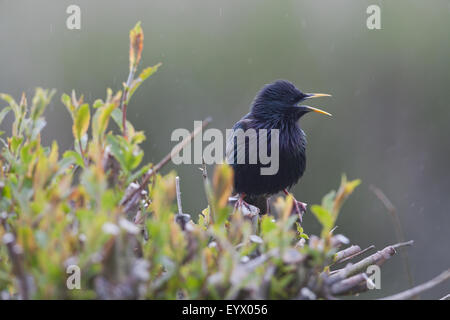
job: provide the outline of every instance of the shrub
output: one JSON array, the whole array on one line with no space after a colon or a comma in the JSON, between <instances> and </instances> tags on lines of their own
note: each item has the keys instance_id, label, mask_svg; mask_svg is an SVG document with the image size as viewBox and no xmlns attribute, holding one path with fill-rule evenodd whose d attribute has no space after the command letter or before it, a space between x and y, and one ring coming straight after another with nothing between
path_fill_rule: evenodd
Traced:
<instances>
[{"instance_id":1,"label":"shrub","mask_svg":"<svg viewBox=\"0 0 450 320\"><path fill-rule=\"evenodd\" d=\"M322 236L307 236L292 214L293 198L276 198L272 215L260 216L251 210L234 212L228 201L232 191L233 171L228 165L216 166L211 181L204 166L203 175L208 207L199 214L197 223L182 211L179 196L178 209L175 203L179 190L175 172L162 175L158 172L170 159L170 154L159 163L142 165L143 152L140 147L146 136L125 119L127 107L135 90L159 68L160 64L145 69L135 78L143 47L143 31L138 23L130 33L130 75L122 91L114 92L108 88L105 100L97 99L90 105L80 96L63 94L61 99L73 119L74 148L61 154L57 142L43 147L40 134L46 123L43 113L56 91L38 88L29 103L24 94L18 103L6 93L0 96L7 104L0 112L0 124L9 111L14 113L11 136L1 139L0 174L0 234L3 244L0 248L0 289L3 298L72 299L144 298L173 299L297 298L302 299L329 298L367 290L365 269L371 264L380 264L395 253L395 246L390 246L357 263L332 272L330 267L355 257L364 252L356 245L340 251L339 246L348 244L348 238L333 234L333 227L343 203L360 182L343 179L339 189L325 196L321 205L312 206L312 211L323 226ZM81 276L79 280L74 276L78 269ZM111 129L110 122L116 125L116 131Z\"/></svg>"}]
</instances>

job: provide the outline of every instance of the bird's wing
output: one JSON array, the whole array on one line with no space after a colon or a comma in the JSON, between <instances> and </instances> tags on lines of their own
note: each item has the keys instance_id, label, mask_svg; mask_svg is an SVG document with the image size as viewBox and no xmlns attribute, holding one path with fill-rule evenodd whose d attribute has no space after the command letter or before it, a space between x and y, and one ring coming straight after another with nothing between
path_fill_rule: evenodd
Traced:
<instances>
[{"instance_id":1,"label":"bird's wing","mask_svg":"<svg viewBox=\"0 0 450 320\"><path fill-rule=\"evenodd\" d=\"M227 138L226 151L226 157L227 163L231 164L244 163L246 154L246 146L245 139L242 142L241 139L235 139L236 135L236 130L241 129L245 131L250 127L251 119L246 117L237 122L233 127L230 133Z\"/></svg>"}]
</instances>

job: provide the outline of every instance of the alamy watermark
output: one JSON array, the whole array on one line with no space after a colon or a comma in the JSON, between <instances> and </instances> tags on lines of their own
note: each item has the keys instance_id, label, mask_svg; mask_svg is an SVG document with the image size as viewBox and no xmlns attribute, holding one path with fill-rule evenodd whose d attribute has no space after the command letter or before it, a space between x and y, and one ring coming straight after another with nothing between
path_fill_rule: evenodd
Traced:
<instances>
[{"instance_id":1,"label":"alamy watermark","mask_svg":"<svg viewBox=\"0 0 450 320\"><path fill-rule=\"evenodd\" d=\"M69 290L73 290L75 289L80 290L81 288L81 271L79 266L75 265L69 265L66 269L66 274L68 274L68 276L66 282L66 286Z\"/></svg>"},{"instance_id":2,"label":"alamy watermark","mask_svg":"<svg viewBox=\"0 0 450 320\"><path fill-rule=\"evenodd\" d=\"M202 121L194 121L194 131L199 129L200 133L193 140L193 144L187 144L182 150L178 151L173 147L171 156L174 164L197 164L201 165L203 162L208 165L219 164L226 162L230 164L261 164L260 171L261 175L275 175L279 169L279 139L280 133L278 129L245 129L226 129L225 136L221 130L212 127L202 132ZM183 143L184 139L189 139L191 135L189 130L182 128L173 130L170 141ZM203 148L203 142L209 143Z\"/></svg>"},{"instance_id":3,"label":"alamy watermark","mask_svg":"<svg viewBox=\"0 0 450 320\"><path fill-rule=\"evenodd\" d=\"M381 10L379 6L377 5L371 5L367 7L366 13L369 14L369 15L366 21L366 25L369 30L380 30L381 28Z\"/></svg>"},{"instance_id":4,"label":"alamy watermark","mask_svg":"<svg viewBox=\"0 0 450 320\"><path fill-rule=\"evenodd\" d=\"M81 8L77 5L72 5L74 4L67 6L66 13L70 15L66 18L66 27L70 30L80 30L81 28Z\"/></svg>"},{"instance_id":5,"label":"alamy watermark","mask_svg":"<svg viewBox=\"0 0 450 320\"><path fill-rule=\"evenodd\" d=\"M366 280L366 284L368 289L372 290L373 289L381 289L381 268L377 265L371 265L367 267L366 272L368 276Z\"/></svg>"},{"instance_id":6,"label":"alamy watermark","mask_svg":"<svg viewBox=\"0 0 450 320\"><path fill-rule=\"evenodd\" d=\"M66 9L66 13L69 15L66 20L66 27L70 30L81 30L81 10L80 6L74 4L70 4ZM367 7L366 12L368 16L366 20L366 25L369 30L381 30L381 11L380 6L373 4Z\"/></svg>"}]
</instances>

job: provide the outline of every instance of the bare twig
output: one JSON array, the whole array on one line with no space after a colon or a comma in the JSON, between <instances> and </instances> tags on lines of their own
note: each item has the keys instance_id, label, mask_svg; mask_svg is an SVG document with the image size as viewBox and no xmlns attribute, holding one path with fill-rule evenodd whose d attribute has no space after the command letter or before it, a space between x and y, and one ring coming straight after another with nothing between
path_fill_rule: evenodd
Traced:
<instances>
[{"instance_id":1,"label":"bare twig","mask_svg":"<svg viewBox=\"0 0 450 320\"><path fill-rule=\"evenodd\" d=\"M331 229L329 233L330 234L332 235L334 231L339 227L337 225Z\"/></svg>"},{"instance_id":2,"label":"bare twig","mask_svg":"<svg viewBox=\"0 0 450 320\"><path fill-rule=\"evenodd\" d=\"M208 177L206 165L203 159L202 162L202 169L201 167L205 193L206 196L209 210L209 215L211 223L212 222L214 222L215 216L215 212L213 204L213 198L211 186Z\"/></svg>"},{"instance_id":3,"label":"bare twig","mask_svg":"<svg viewBox=\"0 0 450 320\"><path fill-rule=\"evenodd\" d=\"M3 237L3 243L7 246L8 253L12 263L12 270L14 274L17 279L19 286L19 290L20 298L24 300L28 300L31 296L30 291L31 291L30 284L31 280L25 271L23 264L23 254L22 249L16 242L15 236L11 233L6 233Z\"/></svg>"},{"instance_id":4,"label":"bare twig","mask_svg":"<svg viewBox=\"0 0 450 320\"><path fill-rule=\"evenodd\" d=\"M175 154L179 153L183 148L189 144L192 140L196 136L208 125L209 125L212 120L211 118L208 118L203 121L202 126L198 127L192 132L190 136L184 139L173 148L171 152L167 154L164 158L148 171L144 176L138 188L134 189L125 195L121 201L121 205L125 205L140 191L144 189L146 184L149 182L150 178L154 176L157 172L169 162Z\"/></svg>"},{"instance_id":5,"label":"bare twig","mask_svg":"<svg viewBox=\"0 0 450 320\"><path fill-rule=\"evenodd\" d=\"M186 225L191 219L190 215L188 214L183 213L182 208L181 197L180 180L178 175L176 178L176 196L177 200L178 212L175 216L175 221L181 226L182 230L185 230Z\"/></svg>"},{"instance_id":6,"label":"bare twig","mask_svg":"<svg viewBox=\"0 0 450 320\"><path fill-rule=\"evenodd\" d=\"M382 190L372 185L371 184L370 188L375 195L383 204L387 210L390 214L393 221L394 227L396 231L397 241L401 242L405 242L405 237L401 222L400 221L399 216L395 207L389 199L383 192ZM407 275L409 286L412 287L414 286L414 281L411 270L410 265L409 258L407 252L402 252L401 255L403 262L405 271Z\"/></svg>"},{"instance_id":7,"label":"bare twig","mask_svg":"<svg viewBox=\"0 0 450 320\"><path fill-rule=\"evenodd\" d=\"M410 246L413 245L414 241L412 240L409 241L398 243L394 245L391 246L395 249L401 248L406 246Z\"/></svg>"},{"instance_id":8,"label":"bare twig","mask_svg":"<svg viewBox=\"0 0 450 320\"><path fill-rule=\"evenodd\" d=\"M439 299L442 300L450 300L450 294L447 294L447 295Z\"/></svg>"},{"instance_id":9,"label":"bare twig","mask_svg":"<svg viewBox=\"0 0 450 320\"><path fill-rule=\"evenodd\" d=\"M346 245L350 243L350 241L348 238L341 234L336 234L338 235L333 235L331 239L330 240L330 245L334 248L338 248L343 245ZM331 236L331 231L330 234Z\"/></svg>"},{"instance_id":10,"label":"bare twig","mask_svg":"<svg viewBox=\"0 0 450 320\"><path fill-rule=\"evenodd\" d=\"M335 263L337 263L341 262L347 258L353 256L362 250L361 249L360 247L356 245L353 245L343 250L339 251L335 254Z\"/></svg>"},{"instance_id":11,"label":"bare twig","mask_svg":"<svg viewBox=\"0 0 450 320\"><path fill-rule=\"evenodd\" d=\"M364 273L360 273L346 279L336 283L331 286L331 294L334 295L343 295L351 292L362 283L366 284L367 275Z\"/></svg>"},{"instance_id":12,"label":"bare twig","mask_svg":"<svg viewBox=\"0 0 450 320\"><path fill-rule=\"evenodd\" d=\"M337 260L336 263L342 263L350 260L355 258L356 257L361 255L370 250L374 249L375 247L376 246L372 245L368 247L353 254L345 257L342 257L341 260Z\"/></svg>"},{"instance_id":13,"label":"bare twig","mask_svg":"<svg viewBox=\"0 0 450 320\"><path fill-rule=\"evenodd\" d=\"M180 182L179 176L176 176L176 196L177 200L178 212L179 214L183 214L182 207L181 199Z\"/></svg>"},{"instance_id":14,"label":"bare twig","mask_svg":"<svg viewBox=\"0 0 450 320\"><path fill-rule=\"evenodd\" d=\"M401 243L389 246L388 246L382 250L377 252L366 258L352 265L349 265L335 273L330 276L331 281L338 281L341 279L345 279L356 274L366 271L367 267L375 264L379 266L396 253L396 249L405 246L412 245L413 241L408 241L410 242Z\"/></svg>"},{"instance_id":15,"label":"bare twig","mask_svg":"<svg viewBox=\"0 0 450 320\"><path fill-rule=\"evenodd\" d=\"M448 269L429 281L410 289L400 293L383 298L382 300L401 300L410 299L418 295L423 292L432 288L450 279L450 269Z\"/></svg>"}]
</instances>

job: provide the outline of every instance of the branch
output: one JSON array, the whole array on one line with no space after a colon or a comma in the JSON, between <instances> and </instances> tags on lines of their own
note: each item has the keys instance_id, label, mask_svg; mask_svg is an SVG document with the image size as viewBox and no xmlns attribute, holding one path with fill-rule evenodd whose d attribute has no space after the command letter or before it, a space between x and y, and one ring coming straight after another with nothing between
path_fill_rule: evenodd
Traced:
<instances>
[{"instance_id":1,"label":"branch","mask_svg":"<svg viewBox=\"0 0 450 320\"><path fill-rule=\"evenodd\" d=\"M414 241L407 241L409 242L399 243L394 245L388 246L382 250L377 252L366 258L352 265L348 265L344 268L335 273L330 276L330 280L332 280L332 282L341 280L362 272L366 272L368 266L376 264L380 266L388 259L396 253L396 249L406 246L412 245Z\"/></svg>"},{"instance_id":2,"label":"branch","mask_svg":"<svg viewBox=\"0 0 450 320\"><path fill-rule=\"evenodd\" d=\"M122 123L123 135L126 140L127 138L127 124L126 115L127 107L128 101L127 103L128 97L128 93L131 87L132 82L134 78L135 71L137 66L134 66L130 68L130 70L126 84L124 84L124 93L122 96L121 106L122 112Z\"/></svg>"},{"instance_id":3,"label":"branch","mask_svg":"<svg viewBox=\"0 0 450 320\"><path fill-rule=\"evenodd\" d=\"M343 259L336 262L338 263L342 263L355 258L356 257L361 255L370 250L374 249L375 247L376 246L372 245L360 251L355 253L355 254L345 257L341 258Z\"/></svg>"},{"instance_id":4,"label":"branch","mask_svg":"<svg viewBox=\"0 0 450 320\"><path fill-rule=\"evenodd\" d=\"M31 295L30 291L31 291L30 285L32 280L26 272L23 263L23 253L22 249L16 242L15 236L11 233L6 233L3 237L3 243L6 245L8 253L12 263L12 269L13 273L17 279L19 290L20 298L24 300L30 299Z\"/></svg>"},{"instance_id":5,"label":"branch","mask_svg":"<svg viewBox=\"0 0 450 320\"><path fill-rule=\"evenodd\" d=\"M186 224L191 220L191 216L188 214L183 213L182 208L181 197L180 180L178 175L176 178L176 196L177 200L178 212L175 216L175 220L180 226L182 230L185 230Z\"/></svg>"},{"instance_id":6,"label":"branch","mask_svg":"<svg viewBox=\"0 0 450 320\"><path fill-rule=\"evenodd\" d=\"M395 228L397 237L397 241L401 242L405 241L405 237L401 222L399 216L395 207L389 199L383 192L382 190L372 185L371 184L370 188L375 195L383 204L387 210L390 214ZM402 256L403 263L410 287L413 287L414 281L411 270L408 256L406 252L401 254L401 258Z\"/></svg>"},{"instance_id":7,"label":"branch","mask_svg":"<svg viewBox=\"0 0 450 320\"><path fill-rule=\"evenodd\" d=\"M424 283L413 288L400 293L383 298L382 300L401 300L410 299L417 295L438 285L450 279L450 269L448 269L436 277L427 282Z\"/></svg>"},{"instance_id":8,"label":"branch","mask_svg":"<svg viewBox=\"0 0 450 320\"><path fill-rule=\"evenodd\" d=\"M183 214L182 207L181 199L180 182L179 176L176 176L176 194L178 210L178 214Z\"/></svg>"},{"instance_id":9,"label":"branch","mask_svg":"<svg viewBox=\"0 0 450 320\"><path fill-rule=\"evenodd\" d=\"M364 273L360 273L346 279L332 285L331 288L331 294L334 295L342 295L353 292L355 289L360 287L360 284L366 284L367 275ZM366 287L367 289L367 284Z\"/></svg>"},{"instance_id":10,"label":"branch","mask_svg":"<svg viewBox=\"0 0 450 320\"><path fill-rule=\"evenodd\" d=\"M210 221L214 223L215 217L215 211L213 205L213 198L212 191L209 180L206 165L203 158L202 161L202 168L201 168L203 180L204 188L205 193L208 205Z\"/></svg>"},{"instance_id":11,"label":"branch","mask_svg":"<svg viewBox=\"0 0 450 320\"><path fill-rule=\"evenodd\" d=\"M132 189L126 193L120 204L123 206L127 206L125 212L128 212L130 208L134 207L134 201L130 201L140 192L154 175L172 159L173 155L177 154L195 138L205 127L209 125L212 120L209 116L208 118L203 121L202 126L196 128L191 134L188 138L184 139L173 148L171 152L167 154L164 158L147 172L144 176L141 183L138 187L134 188L132 186L133 184L136 185L136 183L131 183L127 189ZM137 198L140 199L140 197Z\"/></svg>"},{"instance_id":12,"label":"branch","mask_svg":"<svg viewBox=\"0 0 450 320\"><path fill-rule=\"evenodd\" d=\"M85 153L82 146L81 139L78 139L79 147L82 158L86 168L88 165L88 161L85 155Z\"/></svg>"},{"instance_id":13,"label":"branch","mask_svg":"<svg viewBox=\"0 0 450 320\"><path fill-rule=\"evenodd\" d=\"M398 249L406 246L410 246L413 245L414 241L412 240L409 241L398 243L394 245L391 246L395 249Z\"/></svg>"},{"instance_id":14,"label":"branch","mask_svg":"<svg viewBox=\"0 0 450 320\"><path fill-rule=\"evenodd\" d=\"M353 245L343 250L339 251L335 254L335 262L333 263L338 263L342 261L343 261L349 257L351 257L360 252L361 252L361 248L360 247L356 245Z\"/></svg>"}]
</instances>

